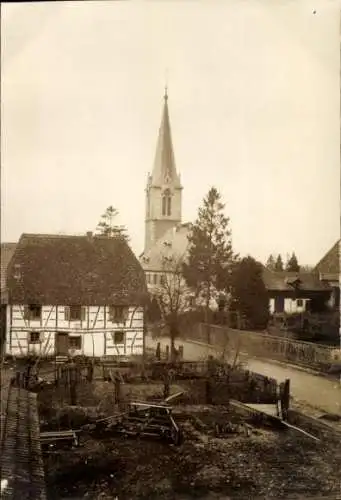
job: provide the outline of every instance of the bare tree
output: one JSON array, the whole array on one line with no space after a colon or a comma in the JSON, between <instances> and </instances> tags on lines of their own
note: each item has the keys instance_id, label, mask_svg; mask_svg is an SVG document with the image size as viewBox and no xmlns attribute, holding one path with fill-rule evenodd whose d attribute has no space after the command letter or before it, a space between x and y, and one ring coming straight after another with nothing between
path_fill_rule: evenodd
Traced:
<instances>
[{"instance_id":1,"label":"bare tree","mask_svg":"<svg viewBox=\"0 0 341 500\"><path fill-rule=\"evenodd\" d=\"M182 274L183 259L174 255L162 257L162 269L160 278L160 282L155 291L155 295L159 305L161 313L161 319L160 323L162 327L167 329L170 337L171 349L171 359L175 360L175 340L180 332L180 315L187 309L188 305L189 291Z\"/></svg>"}]
</instances>

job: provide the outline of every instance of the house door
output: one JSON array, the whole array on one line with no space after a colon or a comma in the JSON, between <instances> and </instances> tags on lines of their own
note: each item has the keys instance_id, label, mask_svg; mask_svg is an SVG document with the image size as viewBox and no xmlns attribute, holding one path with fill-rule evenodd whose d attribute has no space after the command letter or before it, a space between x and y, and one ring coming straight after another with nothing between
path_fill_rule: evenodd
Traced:
<instances>
[{"instance_id":1,"label":"house door","mask_svg":"<svg viewBox=\"0 0 341 500\"><path fill-rule=\"evenodd\" d=\"M56 354L59 355L67 355L68 353L69 343L68 334L66 333L57 333L56 336Z\"/></svg>"},{"instance_id":2,"label":"house door","mask_svg":"<svg viewBox=\"0 0 341 500\"><path fill-rule=\"evenodd\" d=\"M274 305L274 309L275 313L283 313L284 311L284 297L280 296L276 296L275 298Z\"/></svg>"}]
</instances>

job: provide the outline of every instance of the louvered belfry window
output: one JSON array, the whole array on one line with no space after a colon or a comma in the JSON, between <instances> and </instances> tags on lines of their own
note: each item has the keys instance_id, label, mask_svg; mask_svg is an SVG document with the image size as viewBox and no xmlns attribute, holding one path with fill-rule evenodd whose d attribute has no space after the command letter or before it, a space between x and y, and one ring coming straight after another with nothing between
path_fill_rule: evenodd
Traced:
<instances>
[{"instance_id":1,"label":"louvered belfry window","mask_svg":"<svg viewBox=\"0 0 341 500\"><path fill-rule=\"evenodd\" d=\"M169 189L166 189L163 194L162 197L162 215L165 216L170 216L171 214L171 193Z\"/></svg>"}]
</instances>

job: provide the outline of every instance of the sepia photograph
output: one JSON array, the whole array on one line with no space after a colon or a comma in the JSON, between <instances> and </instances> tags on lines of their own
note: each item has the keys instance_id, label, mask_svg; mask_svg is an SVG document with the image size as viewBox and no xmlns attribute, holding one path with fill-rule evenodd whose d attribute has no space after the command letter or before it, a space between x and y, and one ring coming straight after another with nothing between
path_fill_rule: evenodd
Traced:
<instances>
[{"instance_id":1,"label":"sepia photograph","mask_svg":"<svg viewBox=\"0 0 341 500\"><path fill-rule=\"evenodd\" d=\"M217 500L318 499L341 500L341 168L341 4L339 0L84 0L1 3L1 171L0 464L1 498L8 500L108 499L117 500Z\"/></svg>"}]
</instances>

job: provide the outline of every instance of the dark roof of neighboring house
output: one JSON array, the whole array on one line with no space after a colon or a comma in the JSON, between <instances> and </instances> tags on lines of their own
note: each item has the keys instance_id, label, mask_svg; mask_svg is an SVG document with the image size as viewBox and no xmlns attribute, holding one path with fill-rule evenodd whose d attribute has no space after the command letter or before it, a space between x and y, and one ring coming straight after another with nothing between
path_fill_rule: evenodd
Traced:
<instances>
[{"instance_id":1,"label":"dark roof of neighboring house","mask_svg":"<svg viewBox=\"0 0 341 500\"><path fill-rule=\"evenodd\" d=\"M297 289L307 291L327 291L330 289L328 285L320 281L318 276L316 273L304 272L289 272L285 271L281 272L277 271L272 271L265 268L263 270L263 278L266 288L270 291L293 291L297 284Z\"/></svg>"},{"instance_id":2,"label":"dark roof of neighboring house","mask_svg":"<svg viewBox=\"0 0 341 500\"><path fill-rule=\"evenodd\" d=\"M27 498L41 500L46 500L46 489L44 477L44 468L40 442L39 420L36 395L25 390L17 388L2 387L3 399L2 411L4 412L2 426L0 464L2 481L8 480L7 486L1 494L1 498L6 499Z\"/></svg>"},{"instance_id":3,"label":"dark roof of neighboring house","mask_svg":"<svg viewBox=\"0 0 341 500\"><path fill-rule=\"evenodd\" d=\"M6 283L7 269L11 259L14 253L17 243L1 243L1 291L5 289L6 287Z\"/></svg>"},{"instance_id":4,"label":"dark roof of neighboring house","mask_svg":"<svg viewBox=\"0 0 341 500\"><path fill-rule=\"evenodd\" d=\"M65 304L94 305L114 304L119 305L139 305L144 303L147 298L147 290L144 272L138 260L127 243L122 238L110 238L98 236L71 236L28 234L22 234L8 269L7 282L11 303L61 305Z\"/></svg>"},{"instance_id":5,"label":"dark roof of neighboring house","mask_svg":"<svg viewBox=\"0 0 341 500\"><path fill-rule=\"evenodd\" d=\"M333 246L323 257L317 264L314 269L320 273L333 274L339 274L340 270L340 240L338 240Z\"/></svg>"}]
</instances>

